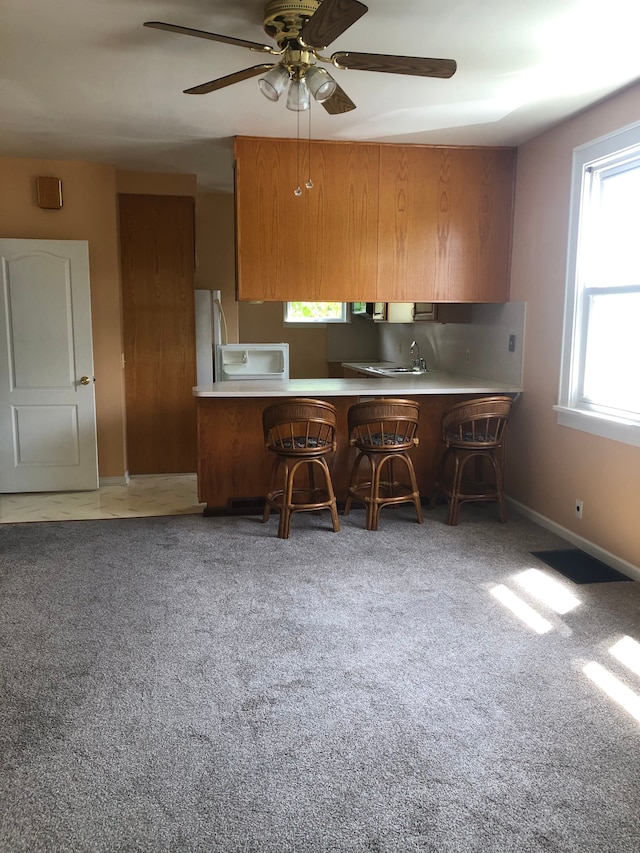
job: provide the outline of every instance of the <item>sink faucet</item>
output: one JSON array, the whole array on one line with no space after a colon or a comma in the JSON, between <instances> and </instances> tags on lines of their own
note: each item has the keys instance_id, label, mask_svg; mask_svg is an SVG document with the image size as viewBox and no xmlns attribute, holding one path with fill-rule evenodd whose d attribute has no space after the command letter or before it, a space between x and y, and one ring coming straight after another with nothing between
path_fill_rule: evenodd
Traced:
<instances>
[{"instance_id":1,"label":"sink faucet","mask_svg":"<svg viewBox=\"0 0 640 853\"><path fill-rule=\"evenodd\" d=\"M421 370L426 371L427 369L425 359L420 356L419 343L415 340L413 340L410 347L410 353L412 360L412 366L414 370Z\"/></svg>"}]
</instances>

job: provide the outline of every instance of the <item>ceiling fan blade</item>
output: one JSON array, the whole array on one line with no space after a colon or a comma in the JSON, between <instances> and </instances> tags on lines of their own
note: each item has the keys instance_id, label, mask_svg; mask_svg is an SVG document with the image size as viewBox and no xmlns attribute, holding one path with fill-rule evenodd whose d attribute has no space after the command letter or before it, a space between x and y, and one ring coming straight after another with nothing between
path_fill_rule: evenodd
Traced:
<instances>
[{"instance_id":1,"label":"ceiling fan blade","mask_svg":"<svg viewBox=\"0 0 640 853\"><path fill-rule=\"evenodd\" d=\"M342 69L351 69L401 74L430 77L449 78L455 73L457 66L455 60L447 59L424 58L351 52L338 52L331 55L331 60L336 67Z\"/></svg>"},{"instance_id":2,"label":"ceiling fan blade","mask_svg":"<svg viewBox=\"0 0 640 853\"><path fill-rule=\"evenodd\" d=\"M319 7L301 29L300 38L307 46L319 49L324 49L343 33L354 23L368 11L368 7L357 0L324 0Z\"/></svg>"},{"instance_id":3,"label":"ceiling fan blade","mask_svg":"<svg viewBox=\"0 0 640 853\"><path fill-rule=\"evenodd\" d=\"M185 90L184 93L189 94L204 94L221 89L238 82L261 74L274 67L274 64L261 64L243 70Z\"/></svg>"},{"instance_id":4,"label":"ceiling fan blade","mask_svg":"<svg viewBox=\"0 0 640 853\"><path fill-rule=\"evenodd\" d=\"M355 109L356 105L338 84L332 96L326 100L322 102L322 105L327 112L332 115L336 115L345 113Z\"/></svg>"},{"instance_id":5,"label":"ceiling fan blade","mask_svg":"<svg viewBox=\"0 0 640 853\"><path fill-rule=\"evenodd\" d=\"M150 21L143 24L146 27L154 28L201 38L230 44L247 48L256 51L272 53L276 52L271 46L229 36L217 34L162 22Z\"/></svg>"}]
</instances>

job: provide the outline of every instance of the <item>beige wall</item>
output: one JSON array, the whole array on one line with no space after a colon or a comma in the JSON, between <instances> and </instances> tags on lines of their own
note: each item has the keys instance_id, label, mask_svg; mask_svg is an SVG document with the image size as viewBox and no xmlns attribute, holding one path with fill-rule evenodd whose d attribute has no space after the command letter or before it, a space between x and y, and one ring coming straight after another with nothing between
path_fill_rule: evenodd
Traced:
<instances>
[{"instance_id":1,"label":"beige wall","mask_svg":"<svg viewBox=\"0 0 640 853\"><path fill-rule=\"evenodd\" d=\"M506 487L509 495L546 518L625 561L640 568L640 536L638 520L640 505L640 449L558 425L552 406L557 403L562 341L572 150L578 146L639 120L640 86L635 86L524 144L518 152L511 299L528 303L524 360L524 393L514 409L509 446ZM583 519L574 516L574 499L584 500Z\"/></svg>"},{"instance_id":2,"label":"beige wall","mask_svg":"<svg viewBox=\"0 0 640 853\"><path fill-rule=\"evenodd\" d=\"M235 249L234 196L228 193L203 193L197 196L196 211L196 240L197 252L196 275L196 289L221 290L221 298L227 329L228 344L238 342L238 305L235 300Z\"/></svg>"},{"instance_id":3,"label":"beige wall","mask_svg":"<svg viewBox=\"0 0 640 853\"><path fill-rule=\"evenodd\" d=\"M94 359L99 468L101 478L122 476L126 468L125 461L124 383L121 359L121 299L116 198L116 170L110 165L80 162L8 158L0 158L0 236L13 238L86 240L89 244ZM37 176L54 176L62 179L63 207L59 210L45 210L38 208L36 201L35 180Z\"/></svg>"},{"instance_id":4,"label":"beige wall","mask_svg":"<svg viewBox=\"0 0 640 853\"><path fill-rule=\"evenodd\" d=\"M290 378L324 378L328 376L327 350L327 327L301 328L283 325L283 303L279 302L252 303L241 302L239 309L240 343L276 343L285 342L289 343Z\"/></svg>"},{"instance_id":5,"label":"beige wall","mask_svg":"<svg viewBox=\"0 0 640 853\"><path fill-rule=\"evenodd\" d=\"M187 196L195 196L197 191L197 176L192 174L122 171L118 171L116 176L117 182L117 192L124 194Z\"/></svg>"}]
</instances>

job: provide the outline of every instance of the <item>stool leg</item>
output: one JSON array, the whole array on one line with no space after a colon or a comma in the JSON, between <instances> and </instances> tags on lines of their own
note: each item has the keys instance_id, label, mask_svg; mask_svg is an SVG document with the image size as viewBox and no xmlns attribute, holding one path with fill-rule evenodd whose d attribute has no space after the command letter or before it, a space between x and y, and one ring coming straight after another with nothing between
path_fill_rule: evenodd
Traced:
<instances>
[{"instance_id":1,"label":"stool leg","mask_svg":"<svg viewBox=\"0 0 640 853\"><path fill-rule=\"evenodd\" d=\"M281 499L278 507L279 515L278 538L286 539L289 535L289 514L288 510L289 502L289 488L293 481L292 472L287 459L282 460L284 471L284 481L282 485Z\"/></svg>"},{"instance_id":2,"label":"stool leg","mask_svg":"<svg viewBox=\"0 0 640 853\"><path fill-rule=\"evenodd\" d=\"M453 451L454 467L448 511L447 524L454 526L458 524L458 519L460 502L459 499L460 487L464 466L461 462L458 454Z\"/></svg>"},{"instance_id":3,"label":"stool leg","mask_svg":"<svg viewBox=\"0 0 640 853\"><path fill-rule=\"evenodd\" d=\"M347 498L344 504L344 508L342 511L342 515L349 515L353 498L351 494L351 487L355 484L361 457L363 456L359 451L351 467L351 475L349 479L349 488L347 492Z\"/></svg>"},{"instance_id":4,"label":"stool leg","mask_svg":"<svg viewBox=\"0 0 640 853\"><path fill-rule=\"evenodd\" d=\"M372 491L372 498L375 497L374 503L375 511L372 521L375 526L369 529L378 529L380 511L385 502L384 498L380 496L380 487L382 480L382 469L386 464L389 469L389 480L384 482L389 483L391 492L390 498L394 496L395 488L399 484L394 480L393 468L401 461L405 467L409 481L411 493L406 495L406 502L412 502L416 511L418 523L422 524L424 521L420 497L414 468L411 460L406 452L398 452L391 456L384 456L378 466L378 474L375 495Z\"/></svg>"},{"instance_id":5,"label":"stool leg","mask_svg":"<svg viewBox=\"0 0 640 853\"><path fill-rule=\"evenodd\" d=\"M409 456L403 453L400 458L402 458L407 468L413 494L413 502L416 509L418 523L423 524L424 521L421 502L414 468L411 460Z\"/></svg>"},{"instance_id":6,"label":"stool leg","mask_svg":"<svg viewBox=\"0 0 640 853\"><path fill-rule=\"evenodd\" d=\"M337 504L329 467L325 458L300 459L291 464L285 459L281 460L284 468L284 482L282 490L272 494L281 494L281 501L276 502L272 495L271 498L273 505L280 513L278 532L278 538L285 539L290 538L291 522L291 517L296 510L301 511L309 510L315 508L306 504L296 504L293 500L293 495L295 491L295 479L299 468L306 466L308 476L312 491L310 496L312 504L325 490L327 495L326 508L330 510L334 532L340 532L340 525L337 510ZM323 489L317 486L314 467L316 464L322 469L325 480L325 488Z\"/></svg>"},{"instance_id":7,"label":"stool leg","mask_svg":"<svg viewBox=\"0 0 640 853\"><path fill-rule=\"evenodd\" d=\"M284 507L283 507L279 515L278 538L285 539L289 538L289 518L287 513Z\"/></svg>"},{"instance_id":8,"label":"stool leg","mask_svg":"<svg viewBox=\"0 0 640 853\"><path fill-rule=\"evenodd\" d=\"M373 531L378 531L380 505L378 500L380 485L380 479L381 473L385 459L384 458L380 464L374 455L371 459L372 472L371 485L368 501L366 529Z\"/></svg>"},{"instance_id":9,"label":"stool leg","mask_svg":"<svg viewBox=\"0 0 640 853\"><path fill-rule=\"evenodd\" d=\"M499 515L501 523L506 523L508 519L507 509L504 496L503 479L503 473L501 463L499 459L494 453L490 453L488 457L495 473L496 483L497 500L499 507Z\"/></svg>"},{"instance_id":10,"label":"stool leg","mask_svg":"<svg viewBox=\"0 0 640 853\"><path fill-rule=\"evenodd\" d=\"M284 490L282 500L282 504L278 534L278 538L288 539L290 535L291 520L293 500L293 492L295 477L298 468L307 460L299 460L290 465L286 462L286 472Z\"/></svg>"},{"instance_id":11,"label":"stool leg","mask_svg":"<svg viewBox=\"0 0 640 853\"><path fill-rule=\"evenodd\" d=\"M330 471L326 458L322 457L318 460L325 473L326 487L330 503L329 507L331 515L333 530L335 532L340 532L340 526L337 509L337 504Z\"/></svg>"},{"instance_id":12,"label":"stool leg","mask_svg":"<svg viewBox=\"0 0 640 853\"><path fill-rule=\"evenodd\" d=\"M349 484L349 489L343 512L345 516L349 515L353 497L350 490L356 484L357 480L356 480L360 465L363 456L362 452L358 452L353 464Z\"/></svg>"}]
</instances>

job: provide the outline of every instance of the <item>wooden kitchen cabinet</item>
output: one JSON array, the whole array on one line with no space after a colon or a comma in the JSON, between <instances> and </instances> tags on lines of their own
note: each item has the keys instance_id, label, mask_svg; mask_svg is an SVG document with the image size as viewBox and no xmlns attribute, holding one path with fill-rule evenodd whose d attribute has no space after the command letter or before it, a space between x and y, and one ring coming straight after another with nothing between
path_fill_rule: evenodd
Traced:
<instances>
[{"instance_id":1,"label":"wooden kitchen cabinet","mask_svg":"<svg viewBox=\"0 0 640 853\"><path fill-rule=\"evenodd\" d=\"M237 299L269 301L376 300L386 303L419 302L508 302L515 163L515 149L307 141L239 137L235 139L236 187ZM310 175L315 186L308 191L304 184ZM303 189L301 198L293 193L298 184Z\"/></svg>"},{"instance_id":2,"label":"wooden kitchen cabinet","mask_svg":"<svg viewBox=\"0 0 640 853\"><path fill-rule=\"evenodd\" d=\"M380 161L377 299L390 301L475 302L503 302L508 300L512 214L515 173L515 148L460 148L402 145L381 145Z\"/></svg>"},{"instance_id":3,"label":"wooden kitchen cabinet","mask_svg":"<svg viewBox=\"0 0 640 853\"><path fill-rule=\"evenodd\" d=\"M328 300L352 301L375 289L377 270L379 145L238 137L235 141L237 295L239 300L285 301L294 300L321 301ZM304 184L310 176L314 187L308 190ZM293 193L298 185L303 189L299 198Z\"/></svg>"}]
</instances>

